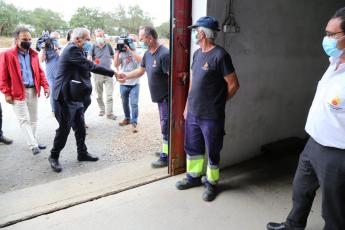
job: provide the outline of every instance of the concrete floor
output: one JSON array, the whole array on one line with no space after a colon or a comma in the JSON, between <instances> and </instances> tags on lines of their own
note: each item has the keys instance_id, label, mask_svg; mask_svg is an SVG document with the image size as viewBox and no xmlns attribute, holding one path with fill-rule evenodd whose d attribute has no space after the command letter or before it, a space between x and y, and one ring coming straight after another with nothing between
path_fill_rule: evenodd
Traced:
<instances>
[{"instance_id":1,"label":"concrete floor","mask_svg":"<svg viewBox=\"0 0 345 230\"><path fill-rule=\"evenodd\" d=\"M220 194L214 202L207 203L201 200L202 187L181 191L176 190L174 184L184 176L182 175L172 177L89 202L49 214L15 224L3 229L33 229L37 230L56 229L70 229L74 230L99 229L158 229L189 229L217 229L263 230L268 221L283 221L291 207L291 184L298 158L298 155L284 155L278 158L262 156L221 171ZM322 230L323 221L320 215L321 203L319 193L317 193L306 230Z\"/></svg>"}]
</instances>

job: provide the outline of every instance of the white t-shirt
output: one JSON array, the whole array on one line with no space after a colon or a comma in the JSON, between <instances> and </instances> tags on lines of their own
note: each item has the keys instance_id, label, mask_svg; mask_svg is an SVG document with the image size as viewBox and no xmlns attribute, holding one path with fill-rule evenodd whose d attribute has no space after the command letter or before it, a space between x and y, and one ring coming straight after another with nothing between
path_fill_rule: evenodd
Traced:
<instances>
[{"instance_id":1,"label":"white t-shirt","mask_svg":"<svg viewBox=\"0 0 345 230\"><path fill-rule=\"evenodd\" d=\"M318 84L316 94L309 112L306 124L305 130L315 141L324 146L333 147L341 149L345 149L345 63L340 65L336 71L337 62L340 59L330 58L330 65Z\"/></svg>"}]
</instances>

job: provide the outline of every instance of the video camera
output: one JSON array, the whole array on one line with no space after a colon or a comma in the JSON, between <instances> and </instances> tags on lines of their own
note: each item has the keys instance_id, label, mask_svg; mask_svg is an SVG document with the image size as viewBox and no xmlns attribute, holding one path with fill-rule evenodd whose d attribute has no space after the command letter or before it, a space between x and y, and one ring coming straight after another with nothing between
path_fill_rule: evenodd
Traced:
<instances>
[{"instance_id":1,"label":"video camera","mask_svg":"<svg viewBox=\"0 0 345 230\"><path fill-rule=\"evenodd\" d=\"M43 33L41 37L37 40L36 45L36 50L39 51L43 48L45 48L47 50L54 50L54 47L53 40L49 35L48 33Z\"/></svg>"},{"instance_id":2,"label":"video camera","mask_svg":"<svg viewBox=\"0 0 345 230\"><path fill-rule=\"evenodd\" d=\"M124 35L126 36L121 36L118 38L117 43L116 50L119 50L121 52L126 52L126 48L125 45L126 45L132 50L136 49L135 48L135 46L132 39L127 36L129 35Z\"/></svg>"}]
</instances>

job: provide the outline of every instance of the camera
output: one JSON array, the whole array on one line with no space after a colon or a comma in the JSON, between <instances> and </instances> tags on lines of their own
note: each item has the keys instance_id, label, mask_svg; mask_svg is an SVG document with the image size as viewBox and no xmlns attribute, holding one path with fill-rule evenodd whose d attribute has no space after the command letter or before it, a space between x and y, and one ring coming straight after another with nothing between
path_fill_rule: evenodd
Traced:
<instances>
[{"instance_id":1,"label":"camera","mask_svg":"<svg viewBox=\"0 0 345 230\"><path fill-rule=\"evenodd\" d=\"M36 45L36 50L39 51L44 48L47 50L54 50L54 47L53 40L49 35L48 33L43 33L41 37L37 40Z\"/></svg>"},{"instance_id":2,"label":"camera","mask_svg":"<svg viewBox=\"0 0 345 230\"><path fill-rule=\"evenodd\" d=\"M135 48L135 46L132 39L128 37L128 35L124 36L120 36L117 41L116 51L117 50L121 52L125 52L127 51L125 45L126 45L132 50L136 49Z\"/></svg>"}]
</instances>

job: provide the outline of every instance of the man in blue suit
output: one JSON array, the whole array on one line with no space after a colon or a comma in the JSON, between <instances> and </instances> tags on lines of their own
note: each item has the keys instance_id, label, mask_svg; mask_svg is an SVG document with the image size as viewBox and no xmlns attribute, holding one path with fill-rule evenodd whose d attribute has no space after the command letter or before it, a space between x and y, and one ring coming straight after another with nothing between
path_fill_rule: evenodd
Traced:
<instances>
[{"instance_id":1,"label":"man in blue suit","mask_svg":"<svg viewBox=\"0 0 345 230\"><path fill-rule=\"evenodd\" d=\"M61 172L62 168L58 160L61 151L65 146L71 127L74 129L77 146L78 160L81 161L97 161L98 157L93 156L88 153L85 143L85 138L86 134L85 130L84 113L84 107L83 102L85 98L90 96L92 89L90 78L90 72L101 74L106 76L113 77L115 73L113 70L99 66L88 60L85 56L83 46L90 41L90 31L84 28L77 28L73 30L71 37L71 41L64 49L59 59L56 79L53 92L54 92L53 96L55 107L55 116L59 124L54 140L54 142L50 157L48 159L54 172Z\"/></svg>"}]
</instances>

